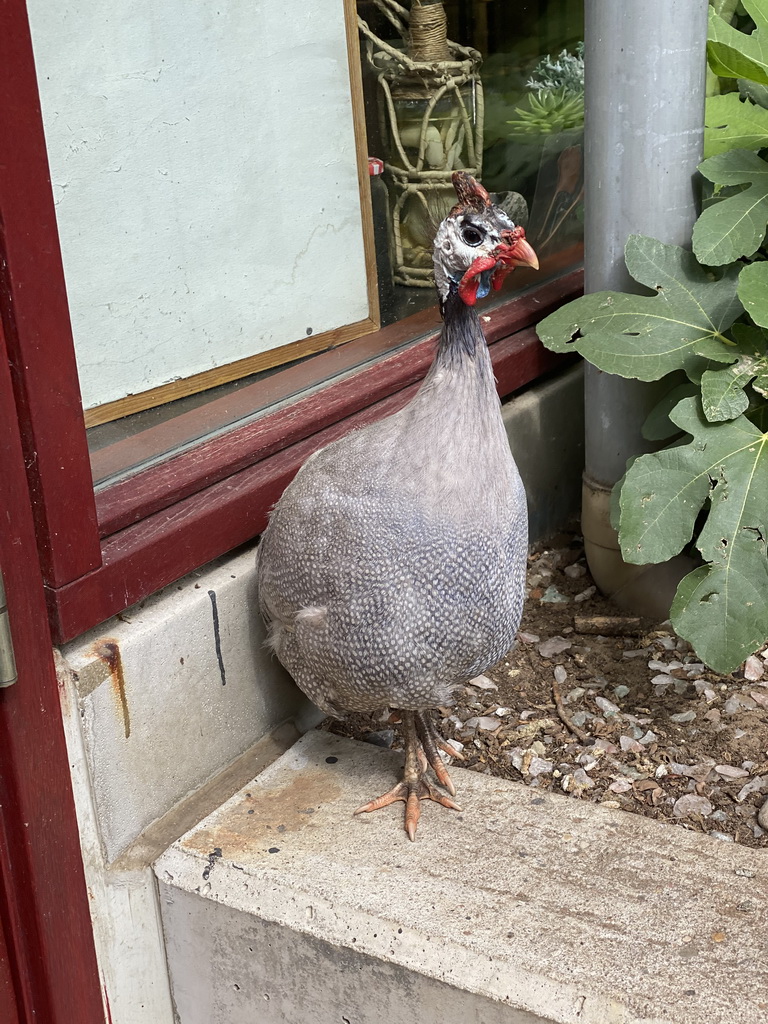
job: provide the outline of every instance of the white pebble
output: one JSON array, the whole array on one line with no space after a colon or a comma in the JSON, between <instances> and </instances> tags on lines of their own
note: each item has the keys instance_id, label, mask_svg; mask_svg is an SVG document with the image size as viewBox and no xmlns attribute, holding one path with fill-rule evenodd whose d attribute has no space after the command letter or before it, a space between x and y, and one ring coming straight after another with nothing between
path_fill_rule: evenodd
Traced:
<instances>
[{"instance_id":1,"label":"white pebble","mask_svg":"<svg viewBox=\"0 0 768 1024\"><path fill-rule=\"evenodd\" d=\"M619 707L615 704L606 698L601 696L596 696L595 702L602 712L609 714L617 714L619 711Z\"/></svg>"},{"instance_id":2,"label":"white pebble","mask_svg":"<svg viewBox=\"0 0 768 1024\"><path fill-rule=\"evenodd\" d=\"M655 686L662 686L666 687L674 684L675 680L673 677L667 674L658 674L652 678L651 683Z\"/></svg>"},{"instance_id":3,"label":"white pebble","mask_svg":"<svg viewBox=\"0 0 768 1024\"><path fill-rule=\"evenodd\" d=\"M498 718L491 716L482 716L468 719L464 724L467 729L479 729L482 731L494 731L501 726Z\"/></svg>"},{"instance_id":4,"label":"white pebble","mask_svg":"<svg viewBox=\"0 0 768 1024\"><path fill-rule=\"evenodd\" d=\"M675 801L673 808L673 816L681 818L696 814L705 817L709 816L712 812L713 806L709 800L704 797L690 793L682 796Z\"/></svg>"},{"instance_id":5,"label":"white pebble","mask_svg":"<svg viewBox=\"0 0 768 1024\"><path fill-rule=\"evenodd\" d=\"M728 697L724 706L724 712L729 715L734 714L741 710L754 710L757 706L754 700L742 694L737 693Z\"/></svg>"},{"instance_id":6,"label":"white pebble","mask_svg":"<svg viewBox=\"0 0 768 1024\"><path fill-rule=\"evenodd\" d=\"M573 782L575 785L572 789L577 787L581 789L594 787L595 783L588 775L584 768L577 768L573 774Z\"/></svg>"},{"instance_id":7,"label":"white pebble","mask_svg":"<svg viewBox=\"0 0 768 1024\"><path fill-rule=\"evenodd\" d=\"M572 645L571 641L561 636L554 636L542 642L539 646L538 650L540 655L544 658L550 658L555 655L559 654L569 649Z\"/></svg>"},{"instance_id":8,"label":"white pebble","mask_svg":"<svg viewBox=\"0 0 768 1024\"><path fill-rule=\"evenodd\" d=\"M505 752L504 755L519 772L522 768L524 751L519 746Z\"/></svg>"},{"instance_id":9,"label":"white pebble","mask_svg":"<svg viewBox=\"0 0 768 1024\"><path fill-rule=\"evenodd\" d=\"M494 690L498 689L498 685L485 675L480 675L475 677L469 681L469 685L482 690Z\"/></svg>"},{"instance_id":10,"label":"white pebble","mask_svg":"<svg viewBox=\"0 0 768 1024\"><path fill-rule=\"evenodd\" d=\"M726 778L736 779L748 777L749 772L737 767L724 764L714 766L714 771Z\"/></svg>"},{"instance_id":11,"label":"white pebble","mask_svg":"<svg viewBox=\"0 0 768 1024\"><path fill-rule=\"evenodd\" d=\"M742 787L736 797L737 803L742 803L747 797L753 793L764 792L765 785L768 781L768 776L758 776L753 778Z\"/></svg>"},{"instance_id":12,"label":"white pebble","mask_svg":"<svg viewBox=\"0 0 768 1024\"><path fill-rule=\"evenodd\" d=\"M625 752L634 752L639 753L644 752L644 748L637 740L625 735L621 735L619 741L621 750Z\"/></svg>"},{"instance_id":13,"label":"white pebble","mask_svg":"<svg viewBox=\"0 0 768 1024\"><path fill-rule=\"evenodd\" d=\"M751 681L759 681L763 676L765 668L764 664L757 656L751 655L746 661L744 667L744 674L745 678Z\"/></svg>"},{"instance_id":14,"label":"white pebble","mask_svg":"<svg viewBox=\"0 0 768 1024\"><path fill-rule=\"evenodd\" d=\"M568 603L569 598L562 594L554 585L550 585L545 591L540 599L540 603L550 603L554 604L563 603Z\"/></svg>"},{"instance_id":15,"label":"white pebble","mask_svg":"<svg viewBox=\"0 0 768 1024\"><path fill-rule=\"evenodd\" d=\"M566 576L573 579L580 578L586 574L586 568L583 564L575 563L565 567L564 572Z\"/></svg>"},{"instance_id":16,"label":"white pebble","mask_svg":"<svg viewBox=\"0 0 768 1024\"><path fill-rule=\"evenodd\" d=\"M554 669L554 677L557 683L561 684L565 682L567 678L567 673L565 669L562 665L557 665Z\"/></svg>"},{"instance_id":17,"label":"white pebble","mask_svg":"<svg viewBox=\"0 0 768 1024\"><path fill-rule=\"evenodd\" d=\"M538 756L534 756L531 760L528 769L528 774L534 778L544 774L550 774L553 770L554 766L553 762L542 758Z\"/></svg>"},{"instance_id":18,"label":"white pebble","mask_svg":"<svg viewBox=\"0 0 768 1024\"><path fill-rule=\"evenodd\" d=\"M670 720L676 723L681 724L687 723L693 721L696 716L696 712L692 710L686 712L675 714L670 716Z\"/></svg>"},{"instance_id":19,"label":"white pebble","mask_svg":"<svg viewBox=\"0 0 768 1024\"><path fill-rule=\"evenodd\" d=\"M630 791L632 788L632 783L627 779L618 779L610 784L608 788L611 791L615 793L624 793Z\"/></svg>"}]
</instances>

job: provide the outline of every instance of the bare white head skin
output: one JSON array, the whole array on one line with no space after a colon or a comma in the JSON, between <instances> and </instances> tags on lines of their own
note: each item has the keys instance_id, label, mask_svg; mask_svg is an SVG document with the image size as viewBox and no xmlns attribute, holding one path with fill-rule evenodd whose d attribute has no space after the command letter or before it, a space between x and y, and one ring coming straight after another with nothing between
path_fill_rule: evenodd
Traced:
<instances>
[{"instance_id":1,"label":"bare white head skin","mask_svg":"<svg viewBox=\"0 0 768 1024\"><path fill-rule=\"evenodd\" d=\"M526 240L524 229L515 225L503 210L493 204L487 191L468 172L456 171L451 178L459 200L439 226L434 243L434 263L435 279L441 305L445 304L452 286L467 305L474 305L477 298L485 298L491 287L500 288L503 277L516 266L527 265L538 269L538 261L533 250Z\"/></svg>"}]
</instances>

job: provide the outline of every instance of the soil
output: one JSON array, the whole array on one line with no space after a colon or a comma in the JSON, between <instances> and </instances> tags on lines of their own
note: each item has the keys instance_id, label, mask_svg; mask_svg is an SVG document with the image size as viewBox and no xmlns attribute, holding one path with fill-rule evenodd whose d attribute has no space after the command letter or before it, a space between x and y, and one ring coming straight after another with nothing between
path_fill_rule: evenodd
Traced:
<instances>
[{"instance_id":1,"label":"soil","mask_svg":"<svg viewBox=\"0 0 768 1024\"><path fill-rule=\"evenodd\" d=\"M572 798L602 803L746 846L768 848L768 833L756 818L764 802L763 822L768 812L768 647L731 675L718 675L703 666L687 642L676 636L669 625L630 618L597 593L585 564L581 537L565 533L529 556L528 596L516 647L491 670L458 691L456 705L434 711L437 727L462 758L450 769L460 792L460 770L479 771ZM388 709L378 715L350 715L342 721L327 719L319 727L384 746L401 745L393 723L397 716Z\"/></svg>"}]
</instances>

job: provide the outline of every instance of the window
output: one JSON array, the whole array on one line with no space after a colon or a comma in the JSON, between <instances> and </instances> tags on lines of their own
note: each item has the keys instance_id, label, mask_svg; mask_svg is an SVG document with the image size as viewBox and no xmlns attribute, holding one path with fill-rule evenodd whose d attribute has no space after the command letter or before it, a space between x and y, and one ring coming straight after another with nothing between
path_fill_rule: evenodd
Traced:
<instances>
[{"instance_id":1,"label":"window","mask_svg":"<svg viewBox=\"0 0 768 1024\"><path fill-rule=\"evenodd\" d=\"M52 618L59 639L70 637L260 532L269 508L308 453L337 436L406 402L430 363L438 315L428 277L429 230L449 192L417 208L397 207L396 144L387 132L375 47L402 53L404 8L385 0L233 4L113 4L107 20L93 0L77 5L27 0L8 0L3 11L1 143L7 158L0 166L3 327L13 366ZM425 98L400 87L400 144L431 171L441 171L438 147L458 163L476 162L486 184L529 217L529 235L540 248L542 274L519 272L485 315L501 393L507 395L556 363L537 343L530 325L580 288L580 164L578 58L582 5L572 0L509 4L503 0L456 0L445 3L446 26L423 37L443 48L455 39L470 71L456 94L424 122ZM368 156L384 160L383 180L368 178ZM422 7L440 22L443 6L425 0ZM356 16L368 27L360 53Z\"/></svg>"}]
</instances>

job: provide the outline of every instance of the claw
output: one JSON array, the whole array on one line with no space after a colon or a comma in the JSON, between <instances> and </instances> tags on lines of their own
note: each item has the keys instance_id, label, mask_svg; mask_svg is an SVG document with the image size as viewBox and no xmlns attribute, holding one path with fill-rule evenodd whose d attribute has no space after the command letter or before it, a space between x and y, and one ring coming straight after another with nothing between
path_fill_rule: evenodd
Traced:
<instances>
[{"instance_id":1,"label":"claw","mask_svg":"<svg viewBox=\"0 0 768 1024\"><path fill-rule=\"evenodd\" d=\"M464 754L454 748L448 743L438 736L437 741L437 746L441 749L453 759L459 761L464 761L465 759Z\"/></svg>"},{"instance_id":2,"label":"claw","mask_svg":"<svg viewBox=\"0 0 768 1024\"><path fill-rule=\"evenodd\" d=\"M456 793L456 789L438 751L438 747L452 754L455 753L436 732L431 720L424 712L415 712L415 721L417 734L424 752L439 782L454 797Z\"/></svg>"},{"instance_id":3,"label":"claw","mask_svg":"<svg viewBox=\"0 0 768 1024\"><path fill-rule=\"evenodd\" d=\"M430 764L439 781L454 796L455 788L437 751L437 746L440 742L430 721L420 712L403 712L403 726L406 755L404 778L388 792L354 810L355 815L377 810L402 800L406 805L404 827L410 840L414 841L421 813L420 801L428 799L450 809L460 811L461 807L434 787L425 776Z\"/></svg>"},{"instance_id":4,"label":"claw","mask_svg":"<svg viewBox=\"0 0 768 1024\"><path fill-rule=\"evenodd\" d=\"M361 806L354 811L353 815L374 811L390 805L398 801L407 801L408 789L405 782L401 780L393 789Z\"/></svg>"},{"instance_id":5,"label":"claw","mask_svg":"<svg viewBox=\"0 0 768 1024\"><path fill-rule=\"evenodd\" d=\"M426 779L420 779L414 784L410 784L405 781L400 782L388 792L370 801L355 810L354 815L375 811L399 801L405 802L406 806L405 817L405 829L410 839L414 841L421 812L420 807L420 801L429 799L447 808L459 811L463 809L451 799L438 791Z\"/></svg>"},{"instance_id":6,"label":"claw","mask_svg":"<svg viewBox=\"0 0 768 1024\"><path fill-rule=\"evenodd\" d=\"M405 829L411 841L415 841L416 831L421 814L419 797L415 791L410 791L406 802Z\"/></svg>"}]
</instances>

